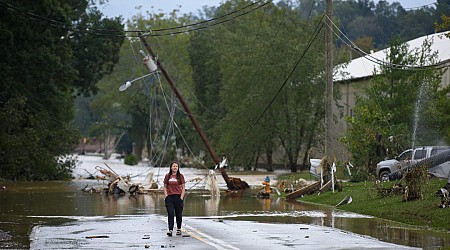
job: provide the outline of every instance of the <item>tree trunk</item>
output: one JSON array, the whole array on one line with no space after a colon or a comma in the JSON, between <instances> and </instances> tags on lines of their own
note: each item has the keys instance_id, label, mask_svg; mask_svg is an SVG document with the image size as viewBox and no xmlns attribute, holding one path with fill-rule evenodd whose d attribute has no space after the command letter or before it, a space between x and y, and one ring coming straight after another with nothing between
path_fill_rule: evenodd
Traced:
<instances>
[{"instance_id":1,"label":"tree trunk","mask_svg":"<svg viewBox=\"0 0 450 250\"><path fill-rule=\"evenodd\" d=\"M254 171L257 171L257 169L260 153L260 147L258 147L255 158L254 165Z\"/></svg>"},{"instance_id":2,"label":"tree trunk","mask_svg":"<svg viewBox=\"0 0 450 250\"><path fill-rule=\"evenodd\" d=\"M296 173L297 171L297 164L296 159L293 159L295 158L292 155L288 156L288 157L290 168L292 173Z\"/></svg>"},{"instance_id":3,"label":"tree trunk","mask_svg":"<svg viewBox=\"0 0 450 250\"><path fill-rule=\"evenodd\" d=\"M273 153L272 148L266 148L266 152L267 162L268 165L267 170L268 172L272 172L274 171L273 166Z\"/></svg>"}]
</instances>

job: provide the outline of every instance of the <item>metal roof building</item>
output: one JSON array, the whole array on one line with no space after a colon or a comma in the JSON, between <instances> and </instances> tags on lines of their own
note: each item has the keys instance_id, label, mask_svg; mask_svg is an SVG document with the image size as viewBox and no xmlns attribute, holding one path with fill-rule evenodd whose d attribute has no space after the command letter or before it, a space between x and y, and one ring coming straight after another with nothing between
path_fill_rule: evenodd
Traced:
<instances>
[{"instance_id":1,"label":"metal roof building","mask_svg":"<svg viewBox=\"0 0 450 250\"><path fill-rule=\"evenodd\" d=\"M353 109L355 105L355 96L362 93L364 87L370 86L372 78L376 72L380 73L380 64L386 63L390 48L387 48L350 61L348 63L336 66L334 72L334 82L339 85L341 93L341 98L337 103L344 108L339 110L336 105L332 113L338 118L338 122L335 126L335 134L338 138L342 137L349 126L345 120L344 116L353 116ZM434 64L446 69L442 77L441 86L446 88L450 83L450 38L446 37L444 32L420 37L406 42L409 46L408 51L413 51L421 48L425 40L432 41L431 50L437 53L437 60ZM337 158L343 160L349 160L349 154L343 144L338 142L334 146Z\"/></svg>"}]
</instances>

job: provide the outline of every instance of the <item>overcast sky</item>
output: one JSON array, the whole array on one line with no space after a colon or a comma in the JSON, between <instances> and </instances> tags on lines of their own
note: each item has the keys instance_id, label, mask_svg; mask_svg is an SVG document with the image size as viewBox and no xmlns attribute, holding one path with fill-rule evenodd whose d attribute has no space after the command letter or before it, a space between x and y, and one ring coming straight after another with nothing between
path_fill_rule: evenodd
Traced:
<instances>
[{"instance_id":1,"label":"overcast sky","mask_svg":"<svg viewBox=\"0 0 450 250\"><path fill-rule=\"evenodd\" d=\"M106 16L111 17L122 15L127 20L140 11L135 8L142 6L142 7L140 12L145 13L148 11L155 13L161 13L159 12L170 13L174 9L179 9L183 13L187 13L192 12L196 14L198 10L201 10L203 6L217 6L225 0L110 0L107 4L99 7L99 10L103 12ZM389 3L398 2L406 9L413 8L429 4L435 3L437 0L388 0ZM378 0L372 0L377 4Z\"/></svg>"}]
</instances>

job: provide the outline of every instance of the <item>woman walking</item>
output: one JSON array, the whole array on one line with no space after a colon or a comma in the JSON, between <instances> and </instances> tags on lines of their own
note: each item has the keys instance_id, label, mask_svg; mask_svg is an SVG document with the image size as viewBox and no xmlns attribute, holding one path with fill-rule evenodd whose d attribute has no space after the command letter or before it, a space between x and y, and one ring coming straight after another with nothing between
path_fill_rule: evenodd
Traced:
<instances>
[{"instance_id":1,"label":"woman walking","mask_svg":"<svg viewBox=\"0 0 450 250\"><path fill-rule=\"evenodd\" d=\"M182 217L183 205L183 201L185 194L185 181L184 176L180 173L179 168L178 162L174 161L170 165L169 173L166 174L164 180L164 185L165 205L167 210L168 216L168 230L167 235L172 236L174 225L174 215L176 218L177 228L176 235L181 235Z\"/></svg>"}]
</instances>

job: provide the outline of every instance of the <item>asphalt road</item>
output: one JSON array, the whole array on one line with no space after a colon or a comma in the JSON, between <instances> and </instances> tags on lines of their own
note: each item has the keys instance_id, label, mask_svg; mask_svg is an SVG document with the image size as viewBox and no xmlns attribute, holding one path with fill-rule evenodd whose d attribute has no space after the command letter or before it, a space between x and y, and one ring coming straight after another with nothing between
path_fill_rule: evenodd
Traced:
<instances>
[{"instance_id":1,"label":"asphalt road","mask_svg":"<svg viewBox=\"0 0 450 250\"><path fill-rule=\"evenodd\" d=\"M244 221L226 220L218 218L203 218L185 217L183 223L182 236L167 237L166 232L167 228L166 217L158 215L143 216L95 217L77 217L73 222L58 226L39 226L34 228L30 238L31 242L30 249L164 249L168 248L180 250L189 249L203 250L210 249L253 249L257 250L268 249L312 249L316 250L323 249L415 249L413 248L384 242L365 236L359 235L333 228L301 224L273 224Z\"/></svg>"}]
</instances>

